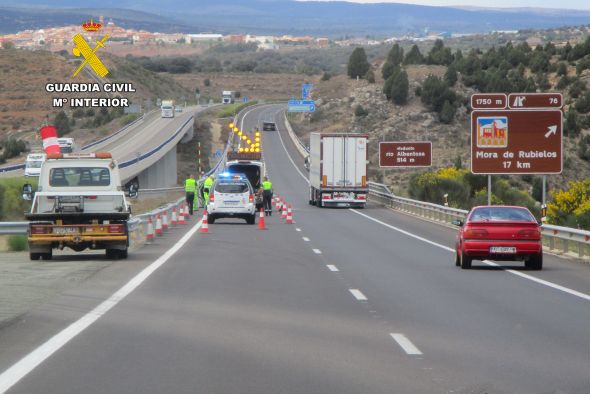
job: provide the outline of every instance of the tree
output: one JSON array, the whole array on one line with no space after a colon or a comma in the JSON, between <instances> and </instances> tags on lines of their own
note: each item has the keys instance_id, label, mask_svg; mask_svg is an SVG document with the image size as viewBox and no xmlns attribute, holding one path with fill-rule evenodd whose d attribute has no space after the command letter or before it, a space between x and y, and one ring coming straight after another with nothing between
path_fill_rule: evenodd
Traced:
<instances>
[{"instance_id":1,"label":"tree","mask_svg":"<svg viewBox=\"0 0 590 394\"><path fill-rule=\"evenodd\" d=\"M57 132L59 137L63 136L67 134L71 131L70 122L68 117L64 111L62 110L55 116L54 123L55 128L56 126Z\"/></svg>"},{"instance_id":2,"label":"tree","mask_svg":"<svg viewBox=\"0 0 590 394\"><path fill-rule=\"evenodd\" d=\"M449 65L453 60L453 56L450 48L445 48L442 40L438 39L435 42L433 47L429 53L427 59L427 63L437 65Z\"/></svg>"},{"instance_id":3,"label":"tree","mask_svg":"<svg viewBox=\"0 0 590 394\"><path fill-rule=\"evenodd\" d=\"M453 104L452 104L447 100L445 100L441 111L439 115L439 119L442 123L449 124L453 122L456 110Z\"/></svg>"},{"instance_id":4,"label":"tree","mask_svg":"<svg viewBox=\"0 0 590 394\"><path fill-rule=\"evenodd\" d=\"M387 59L383 66L382 71L382 75L385 80L389 78L392 74L394 69L402 63L403 59L404 52L402 48L396 43L390 50L387 56Z\"/></svg>"},{"instance_id":5,"label":"tree","mask_svg":"<svg viewBox=\"0 0 590 394\"><path fill-rule=\"evenodd\" d=\"M566 76L567 74L567 64L563 62L559 62L558 66L557 67L557 75L562 76Z\"/></svg>"},{"instance_id":6,"label":"tree","mask_svg":"<svg viewBox=\"0 0 590 394\"><path fill-rule=\"evenodd\" d=\"M450 90L446 83L436 76L430 75L425 81L422 86L421 99L424 104L432 111L441 112L445 102L454 103L456 96L454 92Z\"/></svg>"},{"instance_id":7,"label":"tree","mask_svg":"<svg viewBox=\"0 0 590 394\"><path fill-rule=\"evenodd\" d=\"M369 83L374 84L375 82L375 75L372 69L369 69L369 70L365 76L365 78Z\"/></svg>"},{"instance_id":8,"label":"tree","mask_svg":"<svg viewBox=\"0 0 590 394\"><path fill-rule=\"evenodd\" d=\"M400 71L391 76L392 80L391 87L391 91L390 95L393 102L398 105L402 105L406 104L409 92L409 82L407 73L403 70Z\"/></svg>"},{"instance_id":9,"label":"tree","mask_svg":"<svg viewBox=\"0 0 590 394\"><path fill-rule=\"evenodd\" d=\"M2 49L14 49L14 43L11 41L3 41L2 44Z\"/></svg>"},{"instance_id":10,"label":"tree","mask_svg":"<svg viewBox=\"0 0 590 394\"><path fill-rule=\"evenodd\" d=\"M564 127L564 134L572 137L578 135L580 130L580 126L577 117L576 111L571 108L567 111Z\"/></svg>"},{"instance_id":11,"label":"tree","mask_svg":"<svg viewBox=\"0 0 590 394\"><path fill-rule=\"evenodd\" d=\"M353 51L349 58L348 67L348 75L353 79L364 77L370 68L364 48L360 47L356 47Z\"/></svg>"},{"instance_id":12,"label":"tree","mask_svg":"<svg viewBox=\"0 0 590 394\"><path fill-rule=\"evenodd\" d=\"M455 68L454 64L450 64L448 67L444 77L445 80L449 86L449 87L453 87L456 83L458 79L457 72L456 68Z\"/></svg>"},{"instance_id":13,"label":"tree","mask_svg":"<svg viewBox=\"0 0 590 394\"><path fill-rule=\"evenodd\" d=\"M414 44L411 48L410 50L405 57L403 63L404 65L413 64L423 64L425 60L423 55L421 53L417 45Z\"/></svg>"}]
</instances>

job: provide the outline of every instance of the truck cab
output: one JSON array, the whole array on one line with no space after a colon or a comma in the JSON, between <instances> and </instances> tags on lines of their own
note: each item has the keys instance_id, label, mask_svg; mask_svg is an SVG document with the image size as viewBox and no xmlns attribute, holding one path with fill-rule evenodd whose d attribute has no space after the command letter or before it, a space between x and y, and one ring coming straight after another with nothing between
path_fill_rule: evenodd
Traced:
<instances>
[{"instance_id":1,"label":"truck cab","mask_svg":"<svg viewBox=\"0 0 590 394\"><path fill-rule=\"evenodd\" d=\"M161 103L161 117L164 118L174 118L175 114L175 108L174 101L172 100L163 100Z\"/></svg>"},{"instance_id":2,"label":"truck cab","mask_svg":"<svg viewBox=\"0 0 590 394\"><path fill-rule=\"evenodd\" d=\"M75 148L74 139L72 138L58 138L57 140L60 148L60 152L64 154L71 153L75 152Z\"/></svg>"},{"instance_id":3,"label":"truck cab","mask_svg":"<svg viewBox=\"0 0 590 394\"><path fill-rule=\"evenodd\" d=\"M87 249L105 249L108 258L126 258L129 242L127 228L127 222L130 216L130 210L121 183L118 167L110 153L103 152L90 154L49 154L41 168L37 192L33 195L31 185L24 185L23 190L23 198L32 200L31 212L25 215L29 222L28 240L31 260L51 259L53 249L68 247L77 252ZM136 189L129 193L135 197Z\"/></svg>"},{"instance_id":4,"label":"truck cab","mask_svg":"<svg viewBox=\"0 0 590 394\"><path fill-rule=\"evenodd\" d=\"M223 91L222 94L222 103L225 104L230 104L234 103L235 97L235 93L232 91Z\"/></svg>"},{"instance_id":5,"label":"truck cab","mask_svg":"<svg viewBox=\"0 0 590 394\"><path fill-rule=\"evenodd\" d=\"M25 163L25 171L24 173L26 177L38 177L41 171L41 167L43 163L46 159L46 154L42 153L32 153L27 156Z\"/></svg>"}]
</instances>

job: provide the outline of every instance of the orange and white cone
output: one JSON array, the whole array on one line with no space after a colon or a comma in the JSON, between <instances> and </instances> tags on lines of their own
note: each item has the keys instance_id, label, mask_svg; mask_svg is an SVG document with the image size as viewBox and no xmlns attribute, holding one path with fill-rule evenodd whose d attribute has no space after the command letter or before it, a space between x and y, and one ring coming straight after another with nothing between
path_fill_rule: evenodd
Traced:
<instances>
[{"instance_id":1,"label":"orange and white cone","mask_svg":"<svg viewBox=\"0 0 590 394\"><path fill-rule=\"evenodd\" d=\"M156 219L156 223L155 234L160 236L163 234L161 217L160 214L157 214Z\"/></svg>"},{"instance_id":2,"label":"orange and white cone","mask_svg":"<svg viewBox=\"0 0 590 394\"><path fill-rule=\"evenodd\" d=\"M177 225L178 223L178 219L176 207L173 207L171 218L171 225Z\"/></svg>"},{"instance_id":3,"label":"orange and white cone","mask_svg":"<svg viewBox=\"0 0 590 394\"><path fill-rule=\"evenodd\" d=\"M267 229L265 225L265 213L263 208L260 208L259 220L258 224L258 228L261 230L265 230Z\"/></svg>"},{"instance_id":4,"label":"orange and white cone","mask_svg":"<svg viewBox=\"0 0 590 394\"><path fill-rule=\"evenodd\" d=\"M188 216L188 209L185 203L184 202L181 206L181 216L185 218Z\"/></svg>"},{"instance_id":5,"label":"orange and white cone","mask_svg":"<svg viewBox=\"0 0 590 394\"><path fill-rule=\"evenodd\" d=\"M180 208L180 213L178 223L182 225L186 225L184 210L184 205L181 205Z\"/></svg>"},{"instance_id":6,"label":"orange and white cone","mask_svg":"<svg viewBox=\"0 0 590 394\"><path fill-rule=\"evenodd\" d=\"M272 205L274 205L276 208L278 200L278 196L274 196L273 198Z\"/></svg>"},{"instance_id":7,"label":"orange and white cone","mask_svg":"<svg viewBox=\"0 0 590 394\"><path fill-rule=\"evenodd\" d=\"M208 214L206 209L205 208L202 220L202 224L200 229L200 233L209 233L208 222Z\"/></svg>"},{"instance_id":8,"label":"orange and white cone","mask_svg":"<svg viewBox=\"0 0 590 394\"><path fill-rule=\"evenodd\" d=\"M146 238L149 242L150 241L154 240L155 237L154 230L153 222L151 217L148 217L147 230Z\"/></svg>"},{"instance_id":9,"label":"orange and white cone","mask_svg":"<svg viewBox=\"0 0 590 394\"><path fill-rule=\"evenodd\" d=\"M283 201L282 204L281 218L284 219L288 218L287 217L287 206L286 202Z\"/></svg>"},{"instance_id":10,"label":"orange and white cone","mask_svg":"<svg viewBox=\"0 0 590 394\"><path fill-rule=\"evenodd\" d=\"M280 197L278 197L277 200L276 205L277 211L279 211L280 212L282 208L282 201Z\"/></svg>"},{"instance_id":11,"label":"orange and white cone","mask_svg":"<svg viewBox=\"0 0 590 394\"><path fill-rule=\"evenodd\" d=\"M286 224L292 224L293 222L293 220L292 207L290 203L288 206L286 220Z\"/></svg>"},{"instance_id":12,"label":"orange and white cone","mask_svg":"<svg viewBox=\"0 0 590 394\"><path fill-rule=\"evenodd\" d=\"M162 219L162 229L165 231L167 231L169 226L168 219L168 212L167 210L163 212Z\"/></svg>"}]
</instances>

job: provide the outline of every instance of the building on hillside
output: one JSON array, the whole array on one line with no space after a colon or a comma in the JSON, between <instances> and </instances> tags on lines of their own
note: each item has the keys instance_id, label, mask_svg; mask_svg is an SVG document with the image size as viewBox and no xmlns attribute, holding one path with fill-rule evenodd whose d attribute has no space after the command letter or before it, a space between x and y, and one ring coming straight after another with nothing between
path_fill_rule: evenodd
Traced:
<instances>
[{"instance_id":1,"label":"building on hillside","mask_svg":"<svg viewBox=\"0 0 590 394\"><path fill-rule=\"evenodd\" d=\"M219 34L209 33L200 33L196 34L189 34L185 35L185 39L187 44L195 43L200 42L219 42L223 41L223 35Z\"/></svg>"},{"instance_id":2,"label":"building on hillside","mask_svg":"<svg viewBox=\"0 0 590 394\"><path fill-rule=\"evenodd\" d=\"M316 40L316 44L320 47L325 47L329 46L330 41L328 40L330 39L326 38L322 37L323 38L317 38Z\"/></svg>"},{"instance_id":3,"label":"building on hillside","mask_svg":"<svg viewBox=\"0 0 590 394\"><path fill-rule=\"evenodd\" d=\"M246 39L247 38L243 35L232 34L234 35L230 35L224 36L223 40L227 42L238 43L244 43Z\"/></svg>"}]
</instances>

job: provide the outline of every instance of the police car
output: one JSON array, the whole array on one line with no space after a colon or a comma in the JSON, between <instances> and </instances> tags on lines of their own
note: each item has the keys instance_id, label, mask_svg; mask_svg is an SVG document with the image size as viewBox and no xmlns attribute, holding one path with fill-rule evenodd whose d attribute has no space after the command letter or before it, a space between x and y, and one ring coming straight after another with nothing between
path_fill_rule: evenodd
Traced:
<instances>
[{"instance_id":1,"label":"police car","mask_svg":"<svg viewBox=\"0 0 590 394\"><path fill-rule=\"evenodd\" d=\"M256 212L254 190L247 177L242 174L237 174L223 173L218 176L213 185L212 190L209 195L209 204L207 205L208 219L208 223L213 224L217 219L224 218L238 218L245 219L248 224L255 224Z\"/></svg>"}]
</instances>

